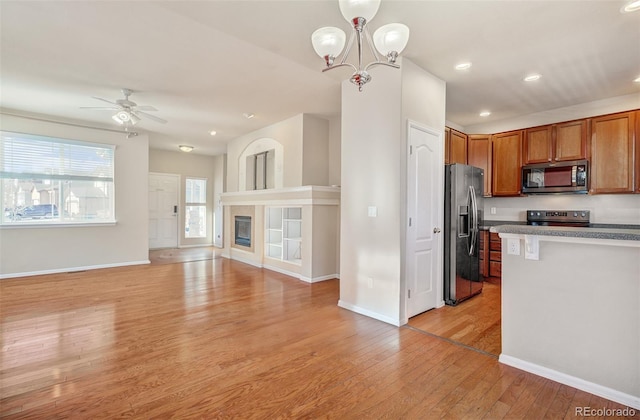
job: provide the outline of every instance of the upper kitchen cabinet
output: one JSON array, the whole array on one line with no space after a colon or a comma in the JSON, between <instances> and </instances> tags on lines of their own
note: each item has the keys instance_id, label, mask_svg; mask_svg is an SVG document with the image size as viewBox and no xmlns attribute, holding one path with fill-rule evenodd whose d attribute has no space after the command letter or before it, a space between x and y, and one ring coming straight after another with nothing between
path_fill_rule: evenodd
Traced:
<instances>
[{"instance_id":1,"label":"upper kitchen cabinet","mask_svg":"<svg viewBox=\"0 0 640 420\"><path fill-rule=\"evenodd\" d=\"M544 163L552 161L553 155L553 126L550 125L540 127L530 128L525 131L525 134L523 146L524 164Z\"/></svg>"},{"instance_id":2,"label":"upper kitchen cabinet","mask_svg":"<svg viewBox=\"0 0 640 420\"><path fill-rule=\"evenodd\" d=\"M635 132L635 149L636 153L635 158L635 173L636 177L635 190L636 193L640 193L640 110L635 112L636 127Z\"/></svg>"},{"instance_id":3,"label":"upper kitchen cabinet","mask_svg":"<svg viewBox=\"0 0 640 420\"><path fill-rule=\"evenodd\" d=\"M587 125L587 120L578 120L554 125L555 132L554 145L553 152L554 150L553 160L558 161L567 161L587 159L587 136L588 132Z\"/></svg>"},{"instance_id":4,"label":"upper kitchen cabinet","mask_svg":"<svg viewBox=\"0 0 640 420\"><path fill-rule=\"evenodd\" d=\"M603 193L634 193L634 174L635 168L634 147L637 112L625 112L593 118L591 122L591 176L590 193L594 194Z\"/></svg>"},{"instance_id":5,"label":"upper kitchen cabinet","mask_svg":"<svg viewBox=\"0 0 640 420\"><path fill-rule=\"evenodd\" d=\"M490 135L468 135L468 140L467 144L468 150L468 164L480 168L484 170L484 196L488 197L492 194L491 175L492 170L491 165L491 148Z\"/></svg>"},{"instance_id":6,"label":"upper kitchen cabinet","mask_svg":"<svg viewBox=\"0 0 640 420\"><path fill-rule=\"evenodd\" d=\"M445 163L448 164L458 163L465 164L467 163L467 135L463 133L445 126Z\"/></svg>"},{"instance_id":7,"label":"upper kitchen cabinet","mask_svg":"<svg viewBox=\"0 0 640 420\"><path fill-rule=\"evenodd\" d=\"M587 120L578 120L569 122L526 129L523 146L523 156L524 164L546 163L560 161L568 161L586 159L587 155Z\"/></svg>"},{"instance_id":8,"label":"upper kitchen cabinet","mask_svg":"<svg viewBox=\"0 0 640 420\"><path fill-rule=\"evenodd\" d=\"M518 196L521 192L521 158L523 131L520 130L496 134L491 136L492 157L492 196Z\"/></svg>"}]
</instances>

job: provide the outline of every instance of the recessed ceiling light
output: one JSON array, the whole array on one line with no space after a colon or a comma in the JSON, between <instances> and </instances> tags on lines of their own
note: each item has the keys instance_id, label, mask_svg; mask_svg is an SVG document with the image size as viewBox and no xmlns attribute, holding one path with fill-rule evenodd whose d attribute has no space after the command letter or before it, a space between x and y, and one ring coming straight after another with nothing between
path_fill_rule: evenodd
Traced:
<instances>
[{"instance_id":1,"label":"recessed ceiling light","mask_svg":"<svg viewBox=\"0 0 640 420\"><path fill-rule=\"evenodd\" d=\"M248 119L252 119L255 115L252 113L243 113L243 116Z\"/></svg>"},{"instance_id":2,"label":"recessed ceiling light","mask_svg":"<svg viewBox=\"0 0 640 420\"><path fill-rule=\"evenodd\" d=\"M639 10L640 10L640 0L634 0L629 2L620 10L622 13L626 13L633 12Z\"/></svg>"},{"instance_id":3,"label":"recessed ceiling light","mask_svg":"<svg viewBox=\"0 0 640 420\"><path fill-rule=\"evenodd\" d=\"M181 151L186 152L191 152L194 148L193 146L183 145L179 145L178 147Z\"/></svg>"},{"instance_id":4,"label":"recessed ceiling light","mask_svg":"<svg viewBox=\"0 0 640 420\"><path fill-rule=\"evenodd\" d=\"M460 71L467 70L472 66L472 63L470 62L465 62L463 63L457 64L455 67L455 69Z\"/></svg>"},{"instance_id":5,"label":"recessed ceiling light","mask_svg":"<svg viewBox=\"0 0 640 420\"><path fill-rule=\"evenodd\" d=\"M212 136L214 136L218 133L214 130L212 130L208 133Z\"/></svg>"},{"instance_id":6,"label":"recessed ceiling light","mask_svg":"<svg viewBox=\"0 0 640 420\"><path fill-rule=\"evenodd\" d=\"M638 76L635 80L634 78L634 82L639 83L640 83L640 76Z\"/></svg>"},{"instance_id":7,"label":"recessed ceiling light","mask_svg":"<svg viewBox=\"0 0 640 420\"><path fill-rule=\"evenodd\" d=\"M539 74L533 74L526 76L523 80L526 82L531 82L539 80L542 76Z\"/></svg>"},{"instance_id":8,"label":"recessed ceiling light","mask_svg":"<svg viewBox=\"0 0 640 420\"><path fill-rule=\"evenodd\" d=\"M479 116L483 117L487 117L491 115L491 112L489 111L484 111L480 112Z\"/></svg>"}]
</instances>

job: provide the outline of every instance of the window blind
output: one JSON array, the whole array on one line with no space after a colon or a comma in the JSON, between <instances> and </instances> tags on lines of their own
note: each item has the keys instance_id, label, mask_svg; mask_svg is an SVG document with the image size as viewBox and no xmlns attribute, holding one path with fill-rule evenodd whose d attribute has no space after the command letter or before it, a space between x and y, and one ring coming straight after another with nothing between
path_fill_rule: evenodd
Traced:
<instances>
[{"instance_id":1,"label":"window blind","mask_svg":"<svg viewBox=\"0 0 640 420\"><path fill-rule=\"evenodd\" d=\"M80 142L71 140L25 134L5 132L0 132L1 136L0 145L0 178L27 179L45 176L49 179L81 180L90 181L113 181L114 171L114 146Z\"/></svg>"}]
</instances>

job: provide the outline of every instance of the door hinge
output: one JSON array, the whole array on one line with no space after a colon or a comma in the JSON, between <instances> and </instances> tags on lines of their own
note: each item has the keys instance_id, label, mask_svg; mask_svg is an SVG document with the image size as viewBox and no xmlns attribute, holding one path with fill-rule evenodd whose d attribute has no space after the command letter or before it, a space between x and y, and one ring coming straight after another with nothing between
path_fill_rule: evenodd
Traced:
<instances>
[{"instance_id":1,"label":"door hinge","mask_svg":"<svg viewBox=\"0 0 640 420\"><path fill-rule=\"evenodd\" d=\"M410 156L413 152L413 147L414 146L410 145Z\"/></svg>"},{"instance_id":2,"label":"door hinge","mask_svg":"<svg viewBox=\"0 0 640 420\"><path fill-rule=\"evenodd\" d=\"M410 216L409 221L409 227L413 226L412 225L412 219Z\"/></svg>"},{"instance_id":3,"label":"door hinge","mask_svg":"<svg viewBox=\"0 0 640 420\"><path fill-rule=\"evenodd\" d=\"M410 300L411 296L411 291L412 290L408 289L408 297Z\"/></svg>"}]
</instances>

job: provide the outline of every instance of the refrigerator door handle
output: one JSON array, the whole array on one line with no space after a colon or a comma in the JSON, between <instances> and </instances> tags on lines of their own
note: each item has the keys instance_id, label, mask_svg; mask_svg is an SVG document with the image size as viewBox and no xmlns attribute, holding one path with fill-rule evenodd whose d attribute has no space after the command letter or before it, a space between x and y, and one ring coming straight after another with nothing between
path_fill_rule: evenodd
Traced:
<instances>
[{"instance_id":1,"label":"refrigerator door handle","mask_svg":"<svg viewBox=\"0 0 640 420\"><path fill-rule=\"evenodd\" d=\"M479 223L478 216L478 210L476 198L476 192L474 186L469 186L469 192L471 208L470 214L471 212L470 222L471 226L469 230L471 234L470 236L469 255L474 256L477 239Z\"/></svg>"}]
</instances>

